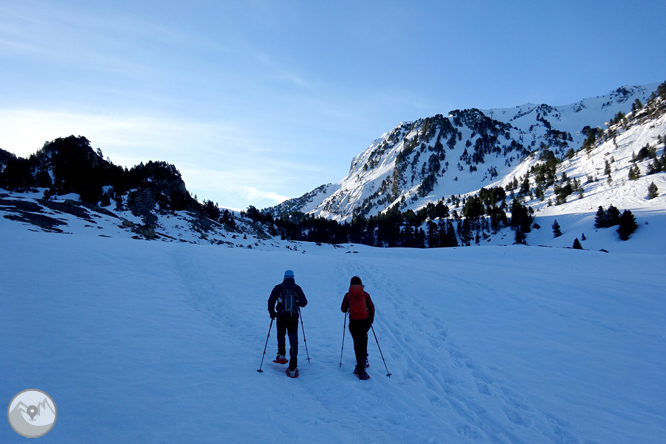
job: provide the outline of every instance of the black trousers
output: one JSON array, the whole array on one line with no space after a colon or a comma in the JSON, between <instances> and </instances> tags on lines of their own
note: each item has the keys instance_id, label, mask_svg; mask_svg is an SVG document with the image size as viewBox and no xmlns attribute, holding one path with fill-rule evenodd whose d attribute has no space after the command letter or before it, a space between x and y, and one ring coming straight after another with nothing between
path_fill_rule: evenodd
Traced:
<instances>
[{"instance_id":1,"label":"black trousers","mask_svg":"<svg viewBox=\"0 0 666 444\"><path fill-rule=\"evenodd\" d=\"M286 342L285 335L288 334L290 346L290 352L289 369L293 370L297 368L298 345L298 317L284 316L277 316L277 332L278 354L286 355Z\"/></svg>"},{"instance_id":2,"label":"black trousers","mask_svg":"<svg viewBox=\"0 0 666 444\"><path fill-rule=\"evenodd\" d=\"M371 326L370 320L349 320L349 330L353 339L354 344L354 348L358 369L364 369L367 355L368 336L368 332Z\"/></svg>"}]
</instances>

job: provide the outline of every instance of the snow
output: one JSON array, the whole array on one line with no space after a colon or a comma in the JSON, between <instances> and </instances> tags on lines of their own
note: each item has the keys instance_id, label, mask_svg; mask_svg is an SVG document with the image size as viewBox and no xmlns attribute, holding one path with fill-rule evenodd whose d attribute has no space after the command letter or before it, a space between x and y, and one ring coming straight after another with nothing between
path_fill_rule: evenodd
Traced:
<instances>
[{"instance_id":1,"label":"snow","mask_svg":"<svg viewBox=\"0 0 666 444\"><path fill-rule=\"evenodd\" d=\"M142 221L128 211L89 212L87 219L40 204L44 189L1 196L42 206L42 213L63 222L61 234L43 232L33 225L0 217L0 335L4 339L0 364L0 398L8 402L19 392L32 387L47 392L57 404L58 421L42 442L97 443L245 442L484 443L571 443L590 444L661 443L666 433L666 301L663 296L663 270L666 263L666 172L645 176L649 159L637 163L642 172L639 180L627 180L634 153L647 144L665 150L656 138L666 133L666 115L642 125L635 125L587 153L585 149L558 166L558 180L563 173L583 184L584 198L572 194L563 205L555 205L551 187L542 201L527 197L524 203L535 210L536 227L527 235L528 246L513 246L513 231L504 229L473 247L441 249L380 249L356 245L333 246L266 239L216 229L200 231L190 212L159 214L156 241L145 241L127 225ZM281 280L284 270L292 268L310 303L302 312L306 343L300 330L299 379L285 378L283 366L272 363L276 350L275 325L270 332L266 304L271 288ZM361 276L378 309L374 328L385 362L373 335L369 336L370 381L358 381L353 375L353 343L338 307L353 275ZM315 208L341 187L351 191L346 198L329 204L346 207L367 198L390 172L397 151L387 152L375 170L357 170L390 135L386 133L353 161L348 178L308 197ZM581 114L603 118L612 99L606 96L552 109L548 119L573 132ZM619 240L615 228L594 229L596 208L611 205L633 212L639 226L628 241ZM465 173L457 181L442 180L431 199L479 188L478 180ZM494 112L494 117L520 127L538 107L529 105ZM495 182L484 186L500 186L527 173L536 159L528 159ZM0 442L23 442L6 422L0 421ZM646 190L651 181L658 185L660 196L649 201ZM51 198L56 203L80 199L76 194ZM563 235L554 239L551 226L557 220ZM606 159L611 163L611 182L603 175ZM585 251L569 249L578 238ZM0 213L10 215L15 213L8 204Z\"/></svg>"},{"instance_id":2,"label":"snow","mask_svg":"<svg viewBox=\"0 0 666 444\"><path fill-rule=\"evenodd\" d=\"M479 443L569 443L592 444L661 443L666 433L666 300L663 296L664 250L650 245L664 240L665 215L652 214L648 231L639 229L628 242L615 241L613 229L599 230L597 243L608 233L609 241L633 246L627 251L604 252L520 246L496 246L420 250L300 244L297 252L278 241L253 249L174 242L151 242L122 237L100 237L97 229L69 225L70 235L29 231L21 224L0 217L0 337L4 338L0 366L0 398L8 402L20 391L34 387L48 393L57 404L58 418L53 430L39 442L98 443L248 442ZM285 269L293 269L310 302L302 311L310 364L300 330L299 379L286 378L283 366L272 363L276 348L274 325L260 374L259 368L270 321L265 305L272 287L280 282ZM385 360L386 368L371 333L369 381L359 381L352 374L354 364L352 338L347 331L340 366L344 316L338 307L353 275L361 276L378 309L374 329ZM24 442L4 420L0 424L0 443ZM556 216L565 230L581 231Z\"/></svg>"},{"instance_id":3,"label":"snow","mask_svg":"<svg viewBox=\"0 0 666 444\"><path fill-rule=\"evenodd\" d=\"M400 173L400 192L390 201L382 201L386 196L374 195L385 180L391 184L395 177L396 157L422 132L424 119L414 122L403 122L374 141L359 155L353 159L348 174L339 182L312 191L306 203L301 198L290 201L301 211L342 222L351 220L353 211L364 204L371 204L368 215L375 215L406 198L406 203L399 208L403 211L410 209L415 211L439 200L454 195L476 194L481 187L492 187L491 169L504 182L527 172L536 160L521 161L517 152L505 154L487 154L483 162L475 166L478 170L472 172L462 157L468 143L474 143L479 136L465 125L457 128L463 135L453 149L447 146L445 163L449 164L447 170L437 175L437 181L429 196L421 197L416 192L424 178L407 172ZM620 112L629 113L635 100L645 103L659 84L640 86L625 86L602 96L585 99L577 103L561 106L527 104L512 108L481 110L486 116L509 125L510 139L518 142L530 151L538 150L542 143L552 145L546 136L549 128L539 119L546 119L554 130L566 132L571 136L567 149L551 146L559 158L570 148L576 150L581 148L586 137L582 130L587 126L593 128L606 128L608 122ZM414 153L407 157L413 172L418 173L428 161L429 154L417 159ZM648 125L643 130L651 139L663 133ZM433 143L436 138L432 138L429 143Z\"/></svg>"}]
</instances>

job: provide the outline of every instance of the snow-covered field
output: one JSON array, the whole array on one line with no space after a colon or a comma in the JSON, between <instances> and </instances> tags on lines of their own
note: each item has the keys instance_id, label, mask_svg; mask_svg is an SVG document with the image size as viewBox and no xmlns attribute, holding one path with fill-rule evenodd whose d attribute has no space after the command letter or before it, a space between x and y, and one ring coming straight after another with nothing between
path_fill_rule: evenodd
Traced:
<instances>
[{"instance_id":1,"label":"snow-covered field","mask_svg":"<svg viewBox=\"0 0 666 444\"><path fill-rule=\"evenodd\" d=\"M28 231L23 225L0 218L0 336L3 340L0 364L0 399L7 403L20 391L33 387L47 392L57 404L58 418L53 430L39 441L46 443L521 443L639 444L663 443L666 432L666 300L663 289L666 260L662 248L646 247L662 240L651 220L652 236L641 236L640 228L626 245L649 254L514 246L497 246L419 250L300 244L298 252L282 248L251 249L99 237L92 229L71 235ZM276 349L273 325L262 373L258 373L270 320L265 306L270 291L289 267L311 302L302 312L310 364L300 331L300 378L285 378L283 367L271 362ZM372 335L369 343L371 380L359 381L353 375L353 345L348 332L340 365L344 317L338 307L353 275L361 276L378 309L374 328L390 373L390 379ZM24 442L5 421L0 421L0 443Z\"/></svg>"}]
</instances>

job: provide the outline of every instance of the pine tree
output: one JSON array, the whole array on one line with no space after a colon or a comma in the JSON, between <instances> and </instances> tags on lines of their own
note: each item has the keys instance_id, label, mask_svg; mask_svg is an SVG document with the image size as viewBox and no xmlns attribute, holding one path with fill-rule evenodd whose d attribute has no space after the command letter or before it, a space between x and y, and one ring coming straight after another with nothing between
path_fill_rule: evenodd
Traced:
<instances>
[{"instance_id":1,"label":"pine tree","mask_svg":"<svg viewBox=\"0 0 666 444\"><path fill-rule=\"evenodd\" d=\"M573 249L578 249L582 250L583 249L578 239L579 238L575 238L575 239L573 243Z\"/></svg>"},{"instance_id":2,"label":"pine tree","mask_svg":"<svg viewBox=\"0 0 666 444\"><path fill-rule=\"evenodd\" d=\"M618 209L611 204L606 212L607 221L607 225L605 225L609 227L612 226L617 225L619 224L620 212Z\"/></svg>"},{"instance_id":3,"label":"pine tree","mask_svg":"<svg viewBox=\"0 0 666 444\"><path fill-rule=\"evenodd\" d=\"M628 240L630 236L638 227L634 216L629 210L625 210L619 218L619 226L617 230L620 239L624 241Z\"/></svg>"},{"instance_id":4,"label":"pine tree","mask_svg":"<svg viewBox=\"0 0 666 444\"><path fill-rule=\"evenodd\" d=\"M442 246L455 247L459 246L458 240L451 219L447 219L446 230L446 234L444 237Z\"/></svg>"},{"instance_id":5,"label":"pine tree","mask_svg":"<svg viewBox=\"0 0 666 444\"><path fill-rule=\"evenodd\" d=\"M555 238L559 237L562 235L560 227L557 221L555 220L552 226L553 233Z\"/></svg>"},{"instance_id":6,"label":"pine tree","mask_svg":"<svg viewBox=\"0 0 666 444\"><path fill-rule=\"evenodd\" d=\"M649 175L657 173L661 171L662 170L661 165L658 159L654 158L648 165L646 169L646 174Z\"/></svg>"},{"instance_id":7,"label":"pine tree","mask_svg":"<svg viewBox=\"0 0 666 444\"><path fill-rule=\"evenodd\" d=\"M638 180L638 177L639 179L641 174L640 172L640 168L636 165L634 164L629 170L628 176L629 180Z\"/></svg>"},{"instance_id":8,"label":"pine tree","mask_svg":"<svg viewBox=\"0 0 666 444\"><path fill-rule=\"evenodd\" d=\"M602 206L599 206L595 216L595 225L594 223L595 228L603 228L608 226L607 221L606 211L604 210Z\"/></svg>"},{"instance_id":9,"label":"pine tree","mask_svg":"<svg viewBox=\"0 0 666 444\"><path fill-rule=\"evenodd\" d=\"M515 198L511 205L511 226L515 228L516 227L520 227L523 233L528 233L531 229L531 224L533 220L533 210L522 205Z\"/></svg>"},{"instance_id":10,"label":"pine tree","mask_svg":"<svg viewBox=\"0 0 666 444\"><path fill-rule=\"evenodd\" d=\"M652 182L648 187L648 199L653 199L659 196L658 188L654 182Z\"/></svg>"},{"instance_id":11,"label":"pine tree","mask_svg":"<svg viewBox=\"0 0 666 444\"><path fill-rule=\"evenodd\" d=\"M523 194L523 195L528 193L529 189L529 179L528 175L525 175L525 177L521 185L519 193Z\"/></svg>"},{"instance_id":12,"label":"pine tree","mask_svg":"<svg viewBox=\"0 0 666 444\"><path fill-rule=\"evenodd\" d=\"M544 192L541 187L540 185L536 187L534 193L536 198L543 202L544 199Z\"/></svg>"},{"instance_id":13,"label":"pine tree","mask_svg":"<svg viewBox=\"0 0 666 444\"><path fill-rule=\"evenodd\" d=\"M430 219L427 223L427 243L430 248L439 246L441 242L439 232L439 228L437 224Z\"/></svg>"},{"instance_id":14,"label":"pine tree","mask_svg":"<svg viewBox=\"0 0 666 444\"><path fill-rule=\"evenodd\" d=\"M526 237L524 233L522 231L520 226L517 226L515 232L515 244L524 244L525 242Z\"/></svg>"}]
</instances>

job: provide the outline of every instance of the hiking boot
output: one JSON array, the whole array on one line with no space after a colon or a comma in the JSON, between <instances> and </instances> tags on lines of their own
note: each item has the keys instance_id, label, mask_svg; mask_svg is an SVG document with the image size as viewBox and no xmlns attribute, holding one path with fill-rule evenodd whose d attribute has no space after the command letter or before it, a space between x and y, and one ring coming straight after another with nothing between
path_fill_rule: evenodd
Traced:
<instances>
[{"instance_id":1,"label":"hiking boot","mask_svg":"<svg viewBox=\"0 0 666 444\"><path fill-rule=\"evenodd\" d=\"M366 371L363 369L359 369L358 366L356 366L353 373L360 379L362 380L366 380L370 378Z\"/></svg>"},{"instance_id":2,"label":"hiking boot","mask_svg":"<svg viewBox=\"0 0 666 444\"><path fill-rule=\"evenodd\" d=\"M294 369L289 369L288 371L288 375L292 378L294 378L298 376L298 369L296 368Z\"/></svg>"},{"instance_id":3,"label":"hiking boot","mask_svg":"<svg viewBox=\"0 0 666 444\"><path fill-rule=\"evenodd\" d=\"M274 362L276 363L285 364L289 361L285 358L287 357L283 354L278 354L275 359Z\"/></svg>"}]
</instances>

